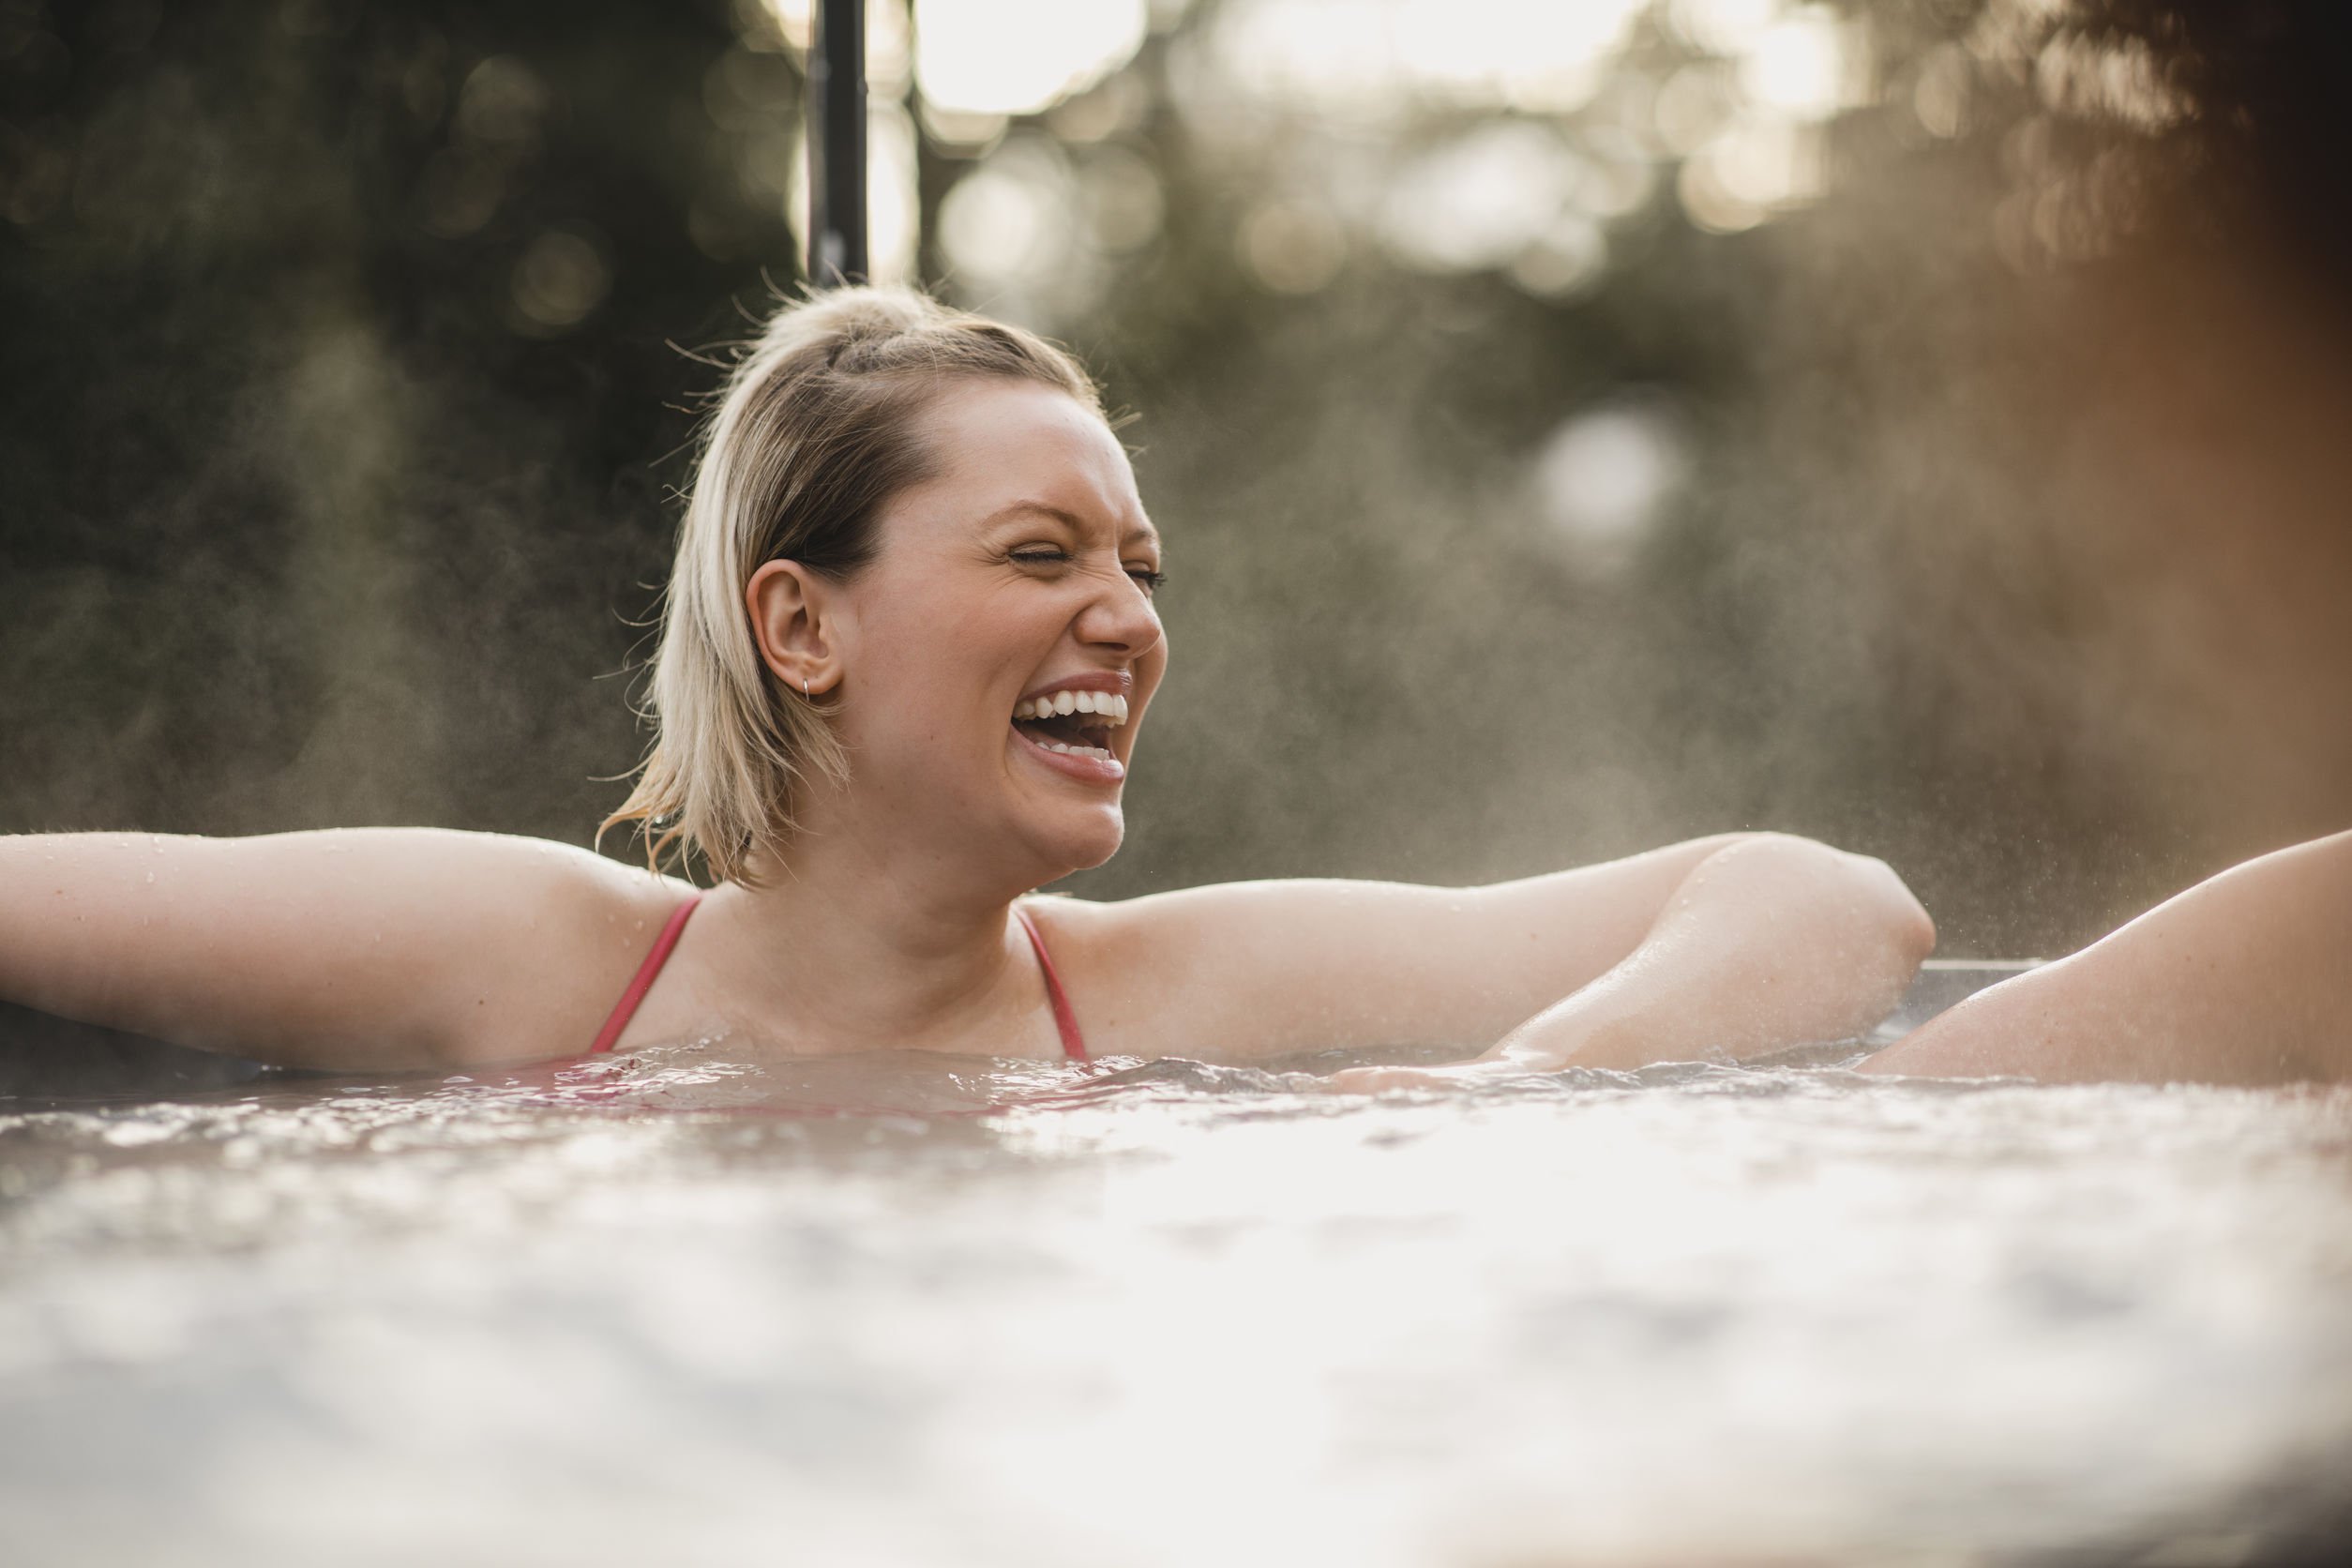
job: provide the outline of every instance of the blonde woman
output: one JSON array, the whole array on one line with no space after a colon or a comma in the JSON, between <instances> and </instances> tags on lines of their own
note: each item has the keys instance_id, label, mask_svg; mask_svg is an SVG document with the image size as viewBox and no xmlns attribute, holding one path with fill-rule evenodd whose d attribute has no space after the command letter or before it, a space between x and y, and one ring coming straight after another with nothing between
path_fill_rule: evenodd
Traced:
<instances>
[{"instance_id":1,"label":"blonde woman","mask_svg":"<svg viewBox=\"0 0 2352 1568\"><path fill-rule=\"evenodd\" d=\"M1163 550L1086 373L1042 339L899 291L857 288L786 306L734 370L707 430L670 588L650 698L658 735L616 822L643 830L652 858L706 867L710 888L550 842L418 829L358 830L228 839L82 835L0 839L0 996L60 1015L280 1063L349 1068L461 1068L706 1040L740 1058L903 1049L1019 1058L1208 1056L1244 1061L1322 1048L1414 1043L1459 1049L1474 1073L1748 1053L1857 1033L1890 1009L1934 940L1927 915L1884 864L1789 837L1736 834L1483 888L1295 880L1206 886L1109 904L1029 895L1115 852L1123 837L1122 788L1170 654L1153 601Z\"/></svg>"}]
</instances>

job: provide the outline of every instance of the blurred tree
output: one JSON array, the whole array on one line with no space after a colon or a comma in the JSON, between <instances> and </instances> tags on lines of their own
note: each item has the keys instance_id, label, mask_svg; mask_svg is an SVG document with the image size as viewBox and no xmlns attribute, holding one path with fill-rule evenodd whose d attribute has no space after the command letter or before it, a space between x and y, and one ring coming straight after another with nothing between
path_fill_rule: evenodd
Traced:
<instances>
[{"instance_id":1,"label":"blurred tree","mask_svg":"<svg viewBox=\"0 0 2352 1568\"><path fill-rule=\"evenodd\" d=\"M620 667L649 596L632 585L656 562L671 521L655 466L687 429L675 405L704 376L665 340L716 333L751 258L791 254L779 202L738 176L745 144L792 123L795 80L786 61L746 69L719 7L552 4L359 6L343 0L248 0L191 8L117 0L56 12L16 5L8 57L9 219L0 275L13 323L0 354L8 492L0 533L9 612L0 639L10 826L119 822L223 829L417 816L576 836L602 795L585 777L626 765L632 742L617 690L589 681Z\"/></svg>"}]
</instances>

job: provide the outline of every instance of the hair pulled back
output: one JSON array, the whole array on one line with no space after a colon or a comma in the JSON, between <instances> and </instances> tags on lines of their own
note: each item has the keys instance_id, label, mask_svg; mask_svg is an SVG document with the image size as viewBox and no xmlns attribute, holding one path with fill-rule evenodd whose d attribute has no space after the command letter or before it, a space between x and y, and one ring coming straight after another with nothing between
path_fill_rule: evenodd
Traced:
<instances>
[{"instance_id":1,"label":"hair pulled back","mask_svg":"<svg viewBox=\"0 0 2352 1568\"><path fill-rule=\"evenodd\" d=\"M656 735L627 799L601 826L634 822L656 867L672 851L701 855L716 880L744 880L753 850L790 838L796 807L811 779L847 780L848 759L821 705L775 677L759 656L745 598L751 575L769 560L791 560L835 580L849 580L874 558L880 508L895 493L935 475L937 460L921 437L918 416L951 383L997 378L1051 385L1100 414L1098 390L1072 356L1031 333L947 307L910 288L856 286L784 303L731 369L703 426L645 707Z\"/></svg>"}]
</instances>

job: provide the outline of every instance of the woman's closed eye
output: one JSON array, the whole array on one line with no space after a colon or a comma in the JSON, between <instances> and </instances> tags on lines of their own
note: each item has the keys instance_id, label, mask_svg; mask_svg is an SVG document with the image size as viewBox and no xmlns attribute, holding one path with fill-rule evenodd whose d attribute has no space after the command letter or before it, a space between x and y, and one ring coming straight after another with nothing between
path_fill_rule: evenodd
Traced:
<instances>
[{"instance_id":1,"label":"woman's closed eye","mask_svg":"<svg viewBox=\"0 0 2352 1568\"><path fill-rule=\"evenodd\" d=\"M1011 552L1011 560L1023 565L1046 567L1067 565L1075 560L1070 551L1055 547L1031 547ZM1148 594L1155 592L1167 581L1165 572L1146 563L1132 562L1123 565L1123 570Z\"/></svg>"}]
</instances>

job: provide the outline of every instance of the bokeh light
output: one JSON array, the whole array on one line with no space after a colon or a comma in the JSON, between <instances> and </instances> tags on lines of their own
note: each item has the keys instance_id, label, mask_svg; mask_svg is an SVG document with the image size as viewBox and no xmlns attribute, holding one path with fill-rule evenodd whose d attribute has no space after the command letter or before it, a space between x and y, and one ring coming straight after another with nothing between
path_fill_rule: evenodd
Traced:
<instances>
[{"instance_id":1,"label":"bokeh light","mask_svg":"<svg viewBox=\"0 0 2352 1568\"><path fill-rule=\"evenodd\" d=\"M1535 460L1533 480L1542 512L1573 566L1586 576L1606 578L1629 568L1685 474L1682 438L1666 410L1652 401L1629 399L1610 406L1580 413L1562 422L1545 441Z\"/></svg>"},{"instance_id":2,"label":"bokeh light","mask_svg":"<svg viewBox=\"0 0 2352 1568\"><path fill-rule=\"evenodd\" d=\"M1156 171L1147 159L1126 149L1113 146L1092 149L1078 171L1078 179L1093 239L1107 253L1121 254L1138 251L1153 243L1162 232L1165 210L1163 188Z\"/></svg>"},{"instance_id":3,"label":"bokeh light","mask_svg":"<svg viewBox=\"0 0 2352 1568\"><path fill-rule=\"evenodd\" d=\"M1235 0L1217 9L1204 45L1176 60L1177 97L1206 149L1236 178L1276 145L1275 162L1335 173L1382 163L1368 198L1355 186L1325 192L1324 210L1410 270L1429 273L1501 271L1534 296L1564 300L1585 294L1618 254L1608 230L1639 219L1661 187L1670 189L1694 226L1719 234L1748 229L1816 202L1829 188L1824 126L1876 98L1869 34L1832 7L1776 0L1604 0L1574 5L1508 0ZM1262 283L1274 277L1247 258L1272 253L1266 234L1237 237L1237 251Z\"/></svg>"},{"instance_id":4,"label":"bokeh light","mask_svg":"<svg viewBox=\"0 0 2352 1568\"><path fill-rule=\"evenodd\" d=\"M1741 56L1740 82L1756 107L1804 120L1818 120L1867 98L1867 83L1861 79L1862 52L1848 42L1847 27L1835 11L1824 6L1811 6L1780 17L1759 31Z\"/></svg>"},{"instance_id":5,"label":"bokeh light","mask_svg":"<svg viewBox=\"0 0 2352 1568\"><path fill-rule=\"evenodd\" d=\"M949 283L961 296L1033 326L1054 331L1093 305L1103 285L1103 257L1090 216L1086 191L1068 152L1049 137L1031 133L1012 136L949 188L940 207L939 238ZM1159 221L1154 198L1136 194L1130 206L1108 216L1108 226L1123 238Z\"/></svg>"},{"instance_id":6,"label":"bokeh light","mask_svg":"<svg viewBox=\"0 0 2352 1568\"><path fill-rule=\"evenodd\" d=\"M1596 287L1606 273L1609 259L1608 241L1601 226L1581 213L1571 211L1561 213L1511 261L1507 272L1513 281L1533 296L1564 302Z\"/></svg>"},{"instance_id":7,"label":"bokeh light","mask_svg":"<svg viewBox=\"0 0 2352 1568\"><path fill-rule=\"evenodd\" d=\"M1597 89L1646 0L1589 0L1574 5L1545 0L1238 0L1221 9L1217 44L1223 66L1252 90L1312 113L1392 114L1418 100L1461 107L1509 107L1529 112L1568 112L1584 104Z\"/></svg>"},{"instance_id":8,"label":"bokeh light","mask_svg":"<svg viewBox=\"0 0 2352 1568\"><path fill-rule=\"evenodd\" d=\"M514 266L512 288L514 307L530 329L551 332L575 327L602 303L612 284L612 270L604 246L595 237L576 230L559 229L546 231L533 239Z\"/></svg>"},{"instance_id":9,"label":"bokeh light","mask_svg":"<svg viewBox=\"0 0 2352 1568\"><path fill-rule=\"evenodd\" d=\"M1577 188L1583 165L1554 132L1527 121L1504 120L1485 125L1422 155L1399 169L1381 214L1381 236L1391 252L1409 264L1439 271L1500 266L1545 232Z\"/></svg>"},{"instance_id":10,"label":"bokeh light","mask_svg":"<svg viewBox=\"0 0 2352 1568\"><path fill-rule=\"evenodd\" d=\"M1035 113L1091 85L1132 59L1147 33L1149 13L1142 0L920 0L915 8L915 78L925 98L951 114L1016 116Z\"/></svg>"},{"instance_id":11,"label":"bokeh light","mask_svg":"<svg viewBox=\"0 0 2352 1568\"><path fill-rule=\"evenodd\" d=\"M1755 226L1779 209L1818 196L1825 188L1823 155L1817 137L1802 124L1758 115L1745 115L1693 154L1679 173L1677 189L1688 217L1700 228L1726 234Z\"/></svg>"},{"instance_id":12,"label":"bokeh light","mask_svg":"<svg viewBox=\"0 0 2352 1568\"><path fill-rule=\"evenodd\" d=\"M1238 234L1238 251L1247 272L1266 289L1275 294L1301 294L1314 292L1331 282L1347 255L1347 239L1341 225L1324 205L1304 200L1271 200L1256 205L1244 218Z\"/></svg>"}]
</instances>

